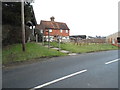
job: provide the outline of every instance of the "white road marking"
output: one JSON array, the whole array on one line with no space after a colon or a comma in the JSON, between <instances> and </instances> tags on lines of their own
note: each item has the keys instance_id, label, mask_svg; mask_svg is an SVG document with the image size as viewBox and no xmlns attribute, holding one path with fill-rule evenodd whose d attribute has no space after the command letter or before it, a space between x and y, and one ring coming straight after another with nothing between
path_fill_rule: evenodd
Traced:
<instances>
[{"instance_id":1,"label":"white road marking","mask_svg":"<svg viewBox=\"0 0 120 90\"><path fill-rule=\"evenodd\" d=\"M120 59L116 59L105 63L106 64L108 64L119 61Z\"/></svg>"},{"instance_id":2,"label":"white road marking","mask_svg":"<svg viewBox=\"0 0 120 90\"><path fill-rule=\"evenodd\" d=\"M83 71L79 71L75 73L62 77L52 81L46 83L35 87L29 90L33 90L44 87L46 86L57 82L71 77L79 74L87 71L88 70L81 70Z\"/></svg>"}]
</instances>

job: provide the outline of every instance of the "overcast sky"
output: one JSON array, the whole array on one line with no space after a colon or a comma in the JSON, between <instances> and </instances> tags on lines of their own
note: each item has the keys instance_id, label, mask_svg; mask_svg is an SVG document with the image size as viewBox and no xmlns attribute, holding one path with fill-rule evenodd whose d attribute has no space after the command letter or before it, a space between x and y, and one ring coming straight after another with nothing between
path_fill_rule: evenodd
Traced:
<instances>
[{"instance_id":1,"label":"overcast sky","mask_svg":"<svg viewBox=\"0 0 120 90\"><path fill-rule=\"evenodd\" d=\"M36 1L32 4L33 6L36 18L38 24L40 24L41 19L42 20L46 20L49 21L51 16L53 16L55 17L55 21L59 22L63 22L67 24L70 29L70 35L79 35L100 36L105 36L109 35L118 31L118 1L120 0L34 0Z\"/></svg>"}]
</instances>

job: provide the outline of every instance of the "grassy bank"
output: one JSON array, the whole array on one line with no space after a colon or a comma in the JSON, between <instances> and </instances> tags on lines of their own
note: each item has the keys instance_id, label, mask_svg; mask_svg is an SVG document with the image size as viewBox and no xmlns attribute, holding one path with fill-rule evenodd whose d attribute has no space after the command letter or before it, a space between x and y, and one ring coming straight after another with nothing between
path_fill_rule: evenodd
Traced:
<instances>
[{"instance_id":1,"label":"grassy bank","mask_svg":"<svg viewBox=\"0 0 120 90\"><path fill-rule=\"evenodd\" d=\"M90 52L99 51L110 50L114 50L118 49L118 47L108 44L93 44L85 45L79 46L81 45L75 45L72 43L61 43L60 46L61 49L71 51L69 52L78 53L83 53ZM51 46L58 47L58 43L54 42L53 43L52 41Z\"/></svg>"},{"instance_id":2,"label":"grassy bank","mask_svg":"<svg viewBox=\"0 0 120 90\"><path fill-rule=\"evenodd\" d=\"M49 49L48 51L48 48L46 48L40 45L33 43L27 43L26 46L26 52L22 52L21 45L22 44L17 44L8 46L3 48L2 56L2 60L3 64L11 63L15 62L24 61L36 58L45 57L57 56L61 56L66 55L62 53L55 50Z\"/></svg>"}]
</instances>

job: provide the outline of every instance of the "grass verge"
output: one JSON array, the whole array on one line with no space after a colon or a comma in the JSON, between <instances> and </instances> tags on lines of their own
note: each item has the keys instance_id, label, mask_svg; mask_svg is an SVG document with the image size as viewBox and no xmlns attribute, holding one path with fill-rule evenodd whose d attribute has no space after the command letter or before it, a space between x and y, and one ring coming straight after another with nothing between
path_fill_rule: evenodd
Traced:
<instances>
[{"instance_id":1,"label":"grass verge","mask_svg":"<svg viewBox=\"0 0 120 90\"><path fill-rule=\"evenodd\" d=\"M85 45L79 46L81 45L75 45L72 43L61 43L60 46L61 49L71 51L69 52L76 53L80 53L93 52L99 51L112 50L117 50L118 48L118 47L108 44L93 44ZM58 47L58 43L54 42L53 42L49 45L56 47Z\"/></svg>"},{"instance_id":2,"label":"grass verge","mask_svg":"<svg viewBox=\"0 0 120 90\"><path fill-rule=\"evenodd\" d=\"M55 50L49 49L35 43L27 43L26 46L26 51L24 52L23 53L21 44L16 44L8 46L3 48L2 55L2 62L3 64L7 64L17 62L26 61L32 59L43 57L47 57L58 56L62 56L66 55L66 54L59 52Z\"/></svg>"}]
</instances>

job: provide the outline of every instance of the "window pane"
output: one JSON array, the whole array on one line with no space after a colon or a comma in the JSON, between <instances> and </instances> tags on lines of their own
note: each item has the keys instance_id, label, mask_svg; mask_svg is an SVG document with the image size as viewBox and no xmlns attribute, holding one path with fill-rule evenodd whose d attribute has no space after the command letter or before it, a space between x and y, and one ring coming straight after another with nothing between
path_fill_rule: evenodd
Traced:
<instances>
[{"instance_id":1,"label":"window pane","mask_svg":"<svg viewBox=\"0 0 120 90\"><path fill-rule=\"evenodd\" d=\"M49 29L49 32L52 32L52 29Z\"/></svg>"},{"instance_id":2,"label":"window pane","mask_svg":"<svg viewBox=\"0 0 120 90\"><path fill-rule=\"evenodd\" d=\"M66 30L66 33L68 33L68 30Z\"/></svg>"},{"instance_id":3,"label":"window pane","mask_svg":"<svg viewBox=\"0 0 120 90\"><path fill-rule=\"evenodd\" d=\"M62 33L62 29L60 29L61 34Z\"/></svg>"}]
</instances>

